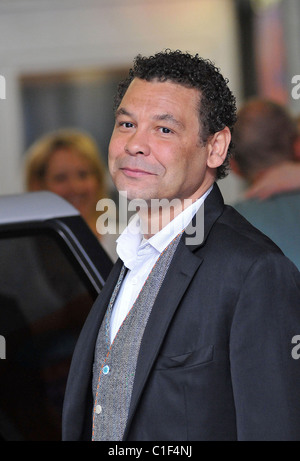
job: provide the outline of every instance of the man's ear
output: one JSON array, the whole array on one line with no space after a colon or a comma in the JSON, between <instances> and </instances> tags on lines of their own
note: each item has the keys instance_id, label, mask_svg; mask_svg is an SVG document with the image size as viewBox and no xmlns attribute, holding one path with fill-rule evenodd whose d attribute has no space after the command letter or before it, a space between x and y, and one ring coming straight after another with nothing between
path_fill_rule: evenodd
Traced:
<instances>
[{"instance_id":1,"label":"man's ear","mask_svg":"<svg viewBox=\"0 0 300 461\"><path fill-rule=\"evenodd\" d=\"M231 134L229 129L230 128L226 127L220 131L215 133L208 142L209 146L209 151L207 161L207 166L214 169L222 165L226 158L228 149L231 139Z\"/></svg>"}]
</instances>

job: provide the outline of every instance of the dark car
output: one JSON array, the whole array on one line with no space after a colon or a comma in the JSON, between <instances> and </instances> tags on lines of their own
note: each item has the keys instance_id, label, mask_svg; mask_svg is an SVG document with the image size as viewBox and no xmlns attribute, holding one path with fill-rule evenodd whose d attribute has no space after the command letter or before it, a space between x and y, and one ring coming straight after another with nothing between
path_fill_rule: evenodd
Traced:
<instances>
[{"instance_id":1,"label":"dark car","mask_svg":"<svg viewBox=\"0 0 300 461\"><path fill-rule=\"evenodd\" d=\"M0 346L1 350L0 371L0 439L19 441L61 440L61 417L64 392L72 354L81 328L112 267L111 260L75 208L56 195L48 192L36 192L24 194L0 197Z\"/></svg>"}]
</instances>

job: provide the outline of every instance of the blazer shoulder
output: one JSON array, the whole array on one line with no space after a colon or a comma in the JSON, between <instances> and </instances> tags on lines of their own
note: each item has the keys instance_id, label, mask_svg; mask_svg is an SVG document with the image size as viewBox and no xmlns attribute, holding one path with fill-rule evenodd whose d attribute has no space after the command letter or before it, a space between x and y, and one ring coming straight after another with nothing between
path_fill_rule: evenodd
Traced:
<instances>
[{"instance_id":1,"label":"blazer shoulder","mask_svg":"<svg viewBox=\"0 0 300 461\"><path fill-rule=\"evenodd\" d=\"M250 258L252 260L267 254L271 254L283 256L282 250L267 236L255 227L249 222L237 211L231 206L225 204L223 212L216 221L212 228L207 242L221 242L222 252L227 257L239 256L244 259Z\"/></svg>"}]
</instances>

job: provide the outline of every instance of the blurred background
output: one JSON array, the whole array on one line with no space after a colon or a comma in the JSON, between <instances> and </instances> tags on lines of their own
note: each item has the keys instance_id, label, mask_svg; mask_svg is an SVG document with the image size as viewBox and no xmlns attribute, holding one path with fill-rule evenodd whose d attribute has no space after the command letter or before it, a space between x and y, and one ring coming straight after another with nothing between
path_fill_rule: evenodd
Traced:
<instances>
[{"instance_id":1,"label":"blurred background","mask_svg":"<svg viewBox=\"0 0 300 461\"><path fill-rule=\"evenodd\" d=\"M113 125L112 102L117 83L126 73L137 53L152 54L165 48L178 49L195 53L212 60L229 80L229 84L237 98L238 107L251 96L266 96L286 105L296 115L300 113L300 101L292 91L295 86L295 76L300 75L300 0L0 0L0 75L5 78L5 99L0 99L0 195L24 191L23 169L24 151L39 137L47 132L61 128L72 127L86 130L96 139L106 163L108 145ZM235 202L243 190L244 183L232 173L219 184L227 202Z\"/></svg>"}]
</instances>

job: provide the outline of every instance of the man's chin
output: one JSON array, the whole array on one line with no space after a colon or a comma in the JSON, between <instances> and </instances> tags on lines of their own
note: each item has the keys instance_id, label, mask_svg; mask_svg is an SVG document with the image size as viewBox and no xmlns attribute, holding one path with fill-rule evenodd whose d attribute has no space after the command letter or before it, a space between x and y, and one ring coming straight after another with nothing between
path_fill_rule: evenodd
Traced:
<instances>
[{"instance_id":1,"label":"man's chin","mask_svg":"<svg viewBox=\"0 0 300 461\"><path fill-rule=\"evenodd\" d=\"M117 187L117 189L119 193L119 195L125 198L129 201L136 200L146 201L147 202L153 198L154 198L147 188L147 185L143 188L134 188L123 186L119 186L121 187Z\"/></svg>"}]
</instances>

